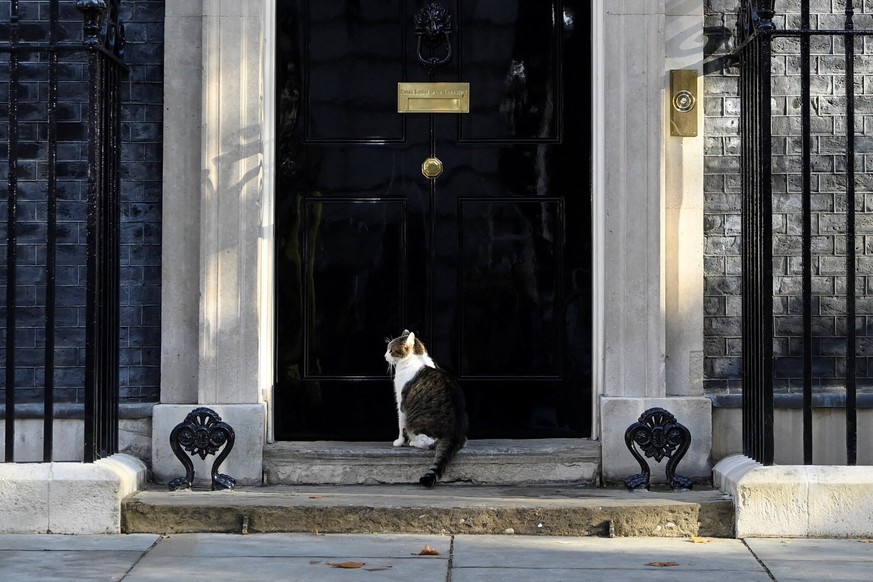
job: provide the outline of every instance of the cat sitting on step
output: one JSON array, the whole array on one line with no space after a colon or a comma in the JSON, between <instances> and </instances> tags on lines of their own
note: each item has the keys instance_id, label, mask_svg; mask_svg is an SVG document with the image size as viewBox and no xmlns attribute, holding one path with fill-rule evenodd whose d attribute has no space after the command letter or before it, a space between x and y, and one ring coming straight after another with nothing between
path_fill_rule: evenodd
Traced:
<instances>
[{"instance_id":1,"label":"cat sitting on step","mask_svg":"<svg viewBox=\"0 0 873 582\"><path fill-rule=\"evenodd\" d=\"M394 373L394 388L398 412L399 437L393 442L394 447L408 445L424 449L435 448L435 457L432 465L419 481L424 487L432 487L442 476L450 460L465 443L468 423L463 392L452 376L437 366L427 353L424 344L412 333L405 329L402 335L390 341L384 357Z\"/></svg>"}]
</instances>

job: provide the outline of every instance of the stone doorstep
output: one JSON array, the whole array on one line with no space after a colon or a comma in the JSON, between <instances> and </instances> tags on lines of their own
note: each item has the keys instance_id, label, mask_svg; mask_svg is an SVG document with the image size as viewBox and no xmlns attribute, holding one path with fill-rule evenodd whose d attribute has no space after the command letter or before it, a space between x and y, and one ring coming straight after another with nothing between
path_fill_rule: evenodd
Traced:
<instances>
[{"instance_id":1,"label":"stone doorstep","mask_svg":"<svg viewBox=\"0 0 873 582\"><path fill-rule=\"evenodd\" d=\"M301 485L404 484L415 483L431 462L434 452L407 447L393 447L390 442L323 442L277 442L266 445L264 452L264 484L269 485ZM541 440L470 440L451 463L442 481L447 483L460 482L481 485L567 484L596 485L600 474L600 443L589 439L545 439Z\"/></svg>"},{"instance_id":2,"label":"stone doorstep","mask_svg":"<svg viewBox=\"0 0 873 582\"><path fill-rule=\"evenodd\" d=\"M167 492L165 485L155 485L124 500L121 526L126 533L242 532L395 533L495 534L608 535L611 527L616 536L733 536L733 505L719 492L699 484L700 490L676 493L654 484L651 492L596 487L600 466L600 442L583 439L552 439L544 440L471 440L453 461L443 479L433 490L417 486L417 479L431 462L433 452L381 443L319 442L276 442L264 447L264 487L238 487L235 491L214 492L196 488L192 491Z\"/></svg>"},{"instance_id":3,"label":"stone doorstep","mask_svg":"<svg viewBox=\"0 0 873 582\"><path fill-rule=\"evenodd\" d=\"M713 469L714 484L732 497L735 505L735 530L738 537L873 537L873 466L825 466L781 465L765 466L743 455L733 455L720 461Z\"/></svg>"},{"instance_id":4,"label":"stone doorstep","mask_svg":"<svg viewBox=\"0 0 873 582\"><path fill-rule=\"evenodd\" d=\"M720 492L709 488L676 493L654 487L650 492L629 492L623 489L576 486L532 486L494 487L459 484L439 484L432 489L408 485L287 486L262 486L219 492L199 490L170 492L157 486L131 495L122 503L122 531L126 533L154 533L163 534L205 532L228 533L283 532L336 533L503 534L589 536L607 536L611 531L617 536L706 537L733 537L733 504Z\"/></svg>"}]
</instances>

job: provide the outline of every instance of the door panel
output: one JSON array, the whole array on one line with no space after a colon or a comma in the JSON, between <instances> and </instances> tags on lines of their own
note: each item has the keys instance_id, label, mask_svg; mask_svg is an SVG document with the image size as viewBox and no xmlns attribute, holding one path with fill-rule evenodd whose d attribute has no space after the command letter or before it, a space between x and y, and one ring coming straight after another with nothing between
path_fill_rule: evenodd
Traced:
<instances>
[{"instance_id":1,"label":"door panel","mask_svg":"<svg viewBox=\"0 0 873 582\"><path fill-rule=\"evenodd\" d=\"M473 438L528 438L589 435L590 425L590 231L587 10L580 1L490 0L443 2L453 17L452 60L432 73L419 66L413 17L422 5L415 0L349 0L345 2L279 0L278 31L277 321L276 435L281 439L392 439L397 429L392 387L383 358L386 339L409 327L423 338L436 362L459 377L467 396ZM397 81L470 81L470 114L397 114ZM421 162L432 154L443 160L445 172L433 181L421 176Z\"/></svg>"},{"instance_id":2,"label":"door panel","mask_svg":"<svg viewBox=\"0 0 873 582\"><path fill-rule=\"evenodd\" d=\"M300 48L304 57L300 71L304 76L302 90L306 101L305 132L307 142L330 141L403 140L403 117L396 115L396 87L390 83L374 80L400 79L404 74L405 61L401 57L405 51L405 11L402 3L373 1L362 2L314 1L288 3L280 1L280 21L298 27L295 33L303 42ZM288 22L283 9L293 8L288 4L297 4L297 22ZM297 63L285 61L296 68Z\"/></svg>"},{"instance_id":3,"label":"door panel","mask_svg":"<svg viewBox=\"0 0 873 582\"><path fill-rule=\"evenodd\" d=\"M461 116L460 141L512 141L556 142L559 138L560 118L559 103L561 40L560 2L504 2L500 0L478 0L461 3L462 18L458 37L460 72L459 79L472 82L471 114Z\"/></svg>"},{"instance_id":4,"label":"door panel","mask_svg":"<svg viewBox=\"0 0 873 582\"><path fill-rule=\"evenodd\" d=\"M304 308L307 315L305 345L307 354L304 377L321 378L355 376L384 377L386 366L366 350L355 349L360 343L369 339L365 330L382 327L384 321L399 321L403 320L405 284L404 262L399 255L405 245L405 201L400 198L376 199L344 199L336 197L330 199L306 198L304 231L307 235L308 260L305 280L312 283L304 292Z\"/></svg>"},{"instance_id":5,"label":"door panel","mask_svg":"<svg viewBox=\"0 0 873 582\"><path fill-rule=\"evenodd\" d=\"M562 222L561 200L540 198L503 200L497 199L461 198L458 222L463 236L459 250L461 322L459 374L463 378L487 377L494 378L548 377L560 379L562 368L560 330L561 318L556 310L561 286L560 270L561 264Z\"/></svg>"}]
</instances>

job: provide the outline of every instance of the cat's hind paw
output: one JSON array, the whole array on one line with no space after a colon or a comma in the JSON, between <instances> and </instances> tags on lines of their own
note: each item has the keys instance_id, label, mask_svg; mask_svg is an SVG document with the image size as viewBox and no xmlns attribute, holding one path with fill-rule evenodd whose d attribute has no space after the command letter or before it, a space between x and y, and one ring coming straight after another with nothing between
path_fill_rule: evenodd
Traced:
<instances>
[{"instance_id":1,"label":"cat's hind paw","mask_svg":"<svg viewBox=\"0 0 873 582\"><path fill-rule=\"evenodd\" d=\"M418 434L410 441L410 445L414 447L427 450L432 448L435 444L436 440L428 436L423 434Z\"/></svg>"}]
</instances>

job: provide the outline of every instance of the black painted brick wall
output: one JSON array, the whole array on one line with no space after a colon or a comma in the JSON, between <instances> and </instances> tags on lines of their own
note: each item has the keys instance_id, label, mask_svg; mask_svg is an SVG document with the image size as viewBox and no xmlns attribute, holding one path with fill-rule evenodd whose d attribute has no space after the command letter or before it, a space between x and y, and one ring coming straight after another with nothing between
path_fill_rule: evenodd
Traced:
<instances>
[{"instance_id":1,"label":"black painted brick wall","mask_svg":"<svg viewBox=\"0 0 873 582\"><path fill-rule=\"evenodd\" d=\"M126 61L131 71L122 88L121 247L120 367L119 372L122 401L146 402L159 400L160 354L161 166L164 1L158 0L123 1L121 14L126 30ZM46 114L48 68L36 52L22 55L19 116L16 299L16 392L18 402L41 401L44 387L46 220ZM86 71L82 55L62 56L59 69L58 146L58 225L55 400L59 402L81 402L84 373L85 238L86 134L87 94ZM0 359L6 364L6 267L8 203L5 177L8 171L9 91L9 58L0 55L0 172L3 195L0 199L0 343ZM48 1L19 1L21 41L45 42L48 38ZM73 0L60 1L59 41L68 42L81 41L82 20ZM0 42L8 38L10 2L0 1ZM4 397L5 373L0 378L0 398Z\"/></svg>"},{"instance_id":2,"label":"black painted brick wall","mask_svg":"<svg viewBox=\"0 0 873 582\"><path fill-rule=\"evenodd\" d=\"M719 60L732 51L733 41L722 33L734 27L738 0L705 0L706 62L714 70L705 77L705 212L704 385L708 394L737 393L741 384L741 306L739 142L738 70ZM813 381L816 391L841 391L844 384L846 359L845 237L845 137L844 58L841 38L817 37L812 42L812 167ZM799 42L783 38L774 42L772 63L773 85L773 185L775 376L777 392L802 392L801 247ZM856 273L859 388L865 391L873 387L873 178L873 76L873 37L856 42L856 180L857 202ZM813 13L811 28L843 28L845 2L841 0L815 0L809 4ZM799 28L800 0L786 0L777 3L776 28ZM855 29L873 28L873 2L855 2Z\"/></svg>"},{"instance_id":3,"label":"black painted brick wall","mask_svg":"<svg viewBox=\"0 0 873 582\"><path fill-rule=\"evenodd\" d=\"M159 401L160 366L161 227L164 2L160 0L123 1L122 17L126 23L127 49L125 59L131 69L123 97L122 126L122 183L120 380L122 398L131 401Z\"/></svg>"}]
</instances>

